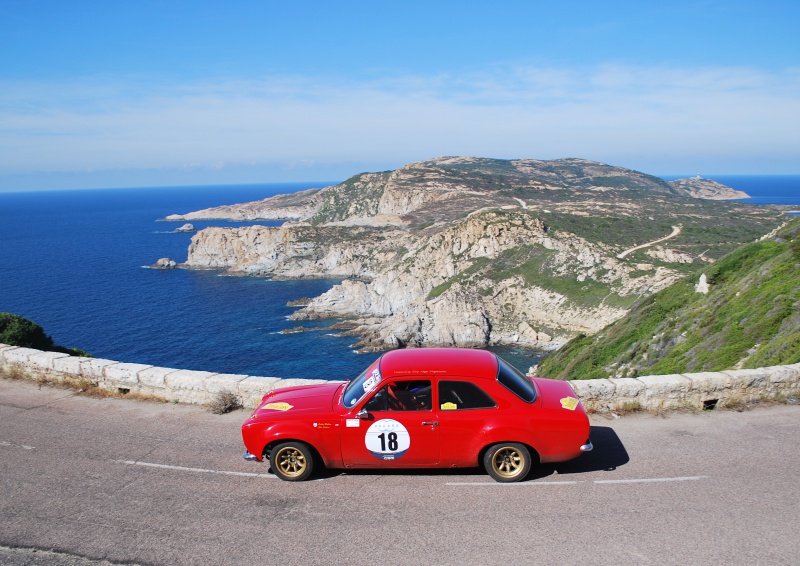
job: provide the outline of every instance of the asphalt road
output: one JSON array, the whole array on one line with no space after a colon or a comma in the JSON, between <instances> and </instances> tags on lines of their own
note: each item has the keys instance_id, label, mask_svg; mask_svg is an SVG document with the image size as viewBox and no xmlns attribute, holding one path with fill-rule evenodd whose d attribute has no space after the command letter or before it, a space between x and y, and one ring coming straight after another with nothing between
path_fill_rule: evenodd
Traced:
<instances>
[{"instance_id":1,"label":"asphalt road","mask_svg":"<svg viewBox=\"0 0 800 566\"><path fill-rule=\"evenodd\" d=\"M527 482L506 485L493 482L480 470L401 473L330 473L312 482L288 483L275 479L263 464L245 463L238 429L246 413L215 416L198 407L81 397L67 391L0 379L0 564L79 566L106 564L460 564L800 564L799 520L800 514L800 406L787 405L747 411L592 419L595 450L570 463L539 468Z\"/></svg>"}]
</instances>

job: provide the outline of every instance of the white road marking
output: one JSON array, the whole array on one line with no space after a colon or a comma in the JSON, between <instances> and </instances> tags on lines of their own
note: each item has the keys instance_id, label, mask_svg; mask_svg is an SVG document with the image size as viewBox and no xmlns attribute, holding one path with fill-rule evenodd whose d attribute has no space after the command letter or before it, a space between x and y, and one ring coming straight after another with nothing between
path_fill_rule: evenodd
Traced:
<instances>
[{"instance_id":1,"label":"white road marking","mask_svg":"<svg viewBox=\"0 0 800 566\"><path fill-rule=\"evenodd\" d=\"M276 479L275 475L267 473L241 472L188 467L129 460L113 460L112 462L121 464L194 473L203 473L223 475L230 475L244 477L258 477L270 479ZM504 483L491 481L469 482L446 482L445 485L460 487L465 486L502 487L525 486L529 487L557 485L576 485L585 481L537 481ZM625 484L694 481L706 478L708 476L685 476L681 477L653 478L618 479L610 480L594 480L593 484ZM0 441L0 446L17 446L5 441ZM22 448L33 449L33 447L25 446L18 446Z\"/></svg>"},{"instance_id":2,"label":"white road marking","mask_svg":"<svg viewBox=\"0 0 800 566\"><path fill-rule=\"evenodd\" d=\"M224 475L229 475L245 477L260 477L270 479L274 479L277 477L272 474L263 473L243 472L207 469L187 467L137 461L125 460L112 460L115 463L170 470L197 473L206 473Z\"/></svg>"},{"instance_id":3,"label":"white road marking","mask_svg":"<svg viewBox=\"0 0 800 566\"><path fill-rule=\"evenodd\" d=\"M667 482L690 481L695 481L708 477L706 476L687 476L685 477L652 478L632 479L604 480L595 480L594 483L599 484L612 484L635 483L644 483Z\"/></svg>"},{"instance_id":4,"label":"white road marking","mask_svg":"<svg viewBox=\"0 0 800 566\"><path fill-rule=\"evenodd\" d=\"M447 482L446 485L453 486L490 486L488 487L497 486L529 486L552 485L576 485L578 481L558 481L536 482L514 482L510 483L492 482Z\"/></svg>"},{"instance_id":5,"label":"white road marking","mask_svg":"<svg viewBox=\"0 0 800 566\"><path fill-rule=\"evenodd\" d=\"M31 450L35 449L35 447L26 445L20 445L5 441L0 441L0 446L4 446L17 448L21 448L27 450Z\"/></svg>"},{"instance_id":6,"label":"white road marking","mask_svg":"<svg viewBox=\"0 0 800 566\"><path fill-rule=\"evenodd\" d=\"M482 482L447 482L446 485L451 486L498 486L502 487L521 486L527 486L532 487L544 485L575 485L579 483L584 483L584 479L579 481L545 481L513 482L509 483L493 482L486 481ZM683 477L649 478L619 479L611 480L593 480L593 484L623 484L648 483L694 481L706 478L707 476L685 476Z\"/></svg>"}]
</instances>

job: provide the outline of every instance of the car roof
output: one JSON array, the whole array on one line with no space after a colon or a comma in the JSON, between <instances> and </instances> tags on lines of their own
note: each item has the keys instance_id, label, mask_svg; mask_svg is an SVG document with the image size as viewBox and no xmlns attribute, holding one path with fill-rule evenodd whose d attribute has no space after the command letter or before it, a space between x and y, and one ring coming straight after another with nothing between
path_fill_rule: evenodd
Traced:
<instances>
[{"instance_id":1,"label":"car roof","mask_svg":"<svg viewBox=\"0 0 800 566\"><path fill-rule=\"evenodd\" d=\"M490 352L482 350L459 348L414 348L389 351L380 358L380 373L384 379L399 376L431 376L436 375L469 377L495 379L498 371L498 364L496 356Z\"/></svg>"}]
</instances>

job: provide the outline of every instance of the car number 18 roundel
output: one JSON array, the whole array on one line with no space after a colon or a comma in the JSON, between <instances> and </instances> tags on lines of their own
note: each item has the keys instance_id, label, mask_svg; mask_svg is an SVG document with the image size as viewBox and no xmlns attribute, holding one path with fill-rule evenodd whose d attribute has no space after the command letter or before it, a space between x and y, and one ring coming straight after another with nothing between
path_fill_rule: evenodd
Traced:
<instances>
[{"instance_id":1,"label":"car number 18 roundel","mask_svg":"<svg viewBox=\"0 0 800 566\"><path fill-rule=\"evenodd\" d=\"M395 460L400 458L406 453L410 446L410 436L406 428L399 422L393 419L381 419L372 424L366 431L365 440L365 444L367 449L372 455L381 460Z\"/></svg>"}]
</instances>

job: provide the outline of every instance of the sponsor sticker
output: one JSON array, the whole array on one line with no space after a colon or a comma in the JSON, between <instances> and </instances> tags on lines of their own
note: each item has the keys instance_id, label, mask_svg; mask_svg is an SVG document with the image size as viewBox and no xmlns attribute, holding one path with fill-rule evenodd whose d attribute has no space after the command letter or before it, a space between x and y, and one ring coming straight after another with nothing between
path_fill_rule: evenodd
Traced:
<instances>
[{"instance_id":1,"label":"sponsor sticker","mask_svg":"<svg viewBox=\"0 0 800 566\"><path fill-rule=\"evenodd\" d=\"M441 404L441 409L444 410L456 410L458 406L454 403L450 402L446 402L446 403Z\"/></svg>"},{"instance_id":2,"label":"sponsor sticker","mask_svg":"<svg viewBox=\"0 0 800 566\"><path fill-rule=\"evenodd\" d=\"M349 428L356 428L360 427L361 420L359 419L347 419L346 422L346 427Z\"/></svg>"},{"instance_id":3,"label":"sponsor sticker","mask_svg":"<svg viewBox=\"0 0 800 566\"><path fill-rule=\"evenodd\" d=\"M265 409L270 409L282 411L287 411L294 407L286 402L278 402L276 403L270 403L264 406Z\"/></svg>"},{"instance_id":4,"label":"sponsor sticker","mask_svg":"<svg viewBox=\"0 0 800 566\"><path fill-rule=\"evenodd\" d=\"M560 399L561 406L566 409L571 410L575 410L578 405L578 399L573 397L568 397Z\"/></svg>"},{"instance_id":5,"label":"sponsor sticker","mask_svg":"<svg viewBox=\"0 0 800 566\"><path fill-rule=\"evenodd\" d=\"M373 389L379 384L381 380L381 376L377 368L376 368L370 377L364 381L363 386L365 393L367 393Z\"/></svg>"}]
</instances>

